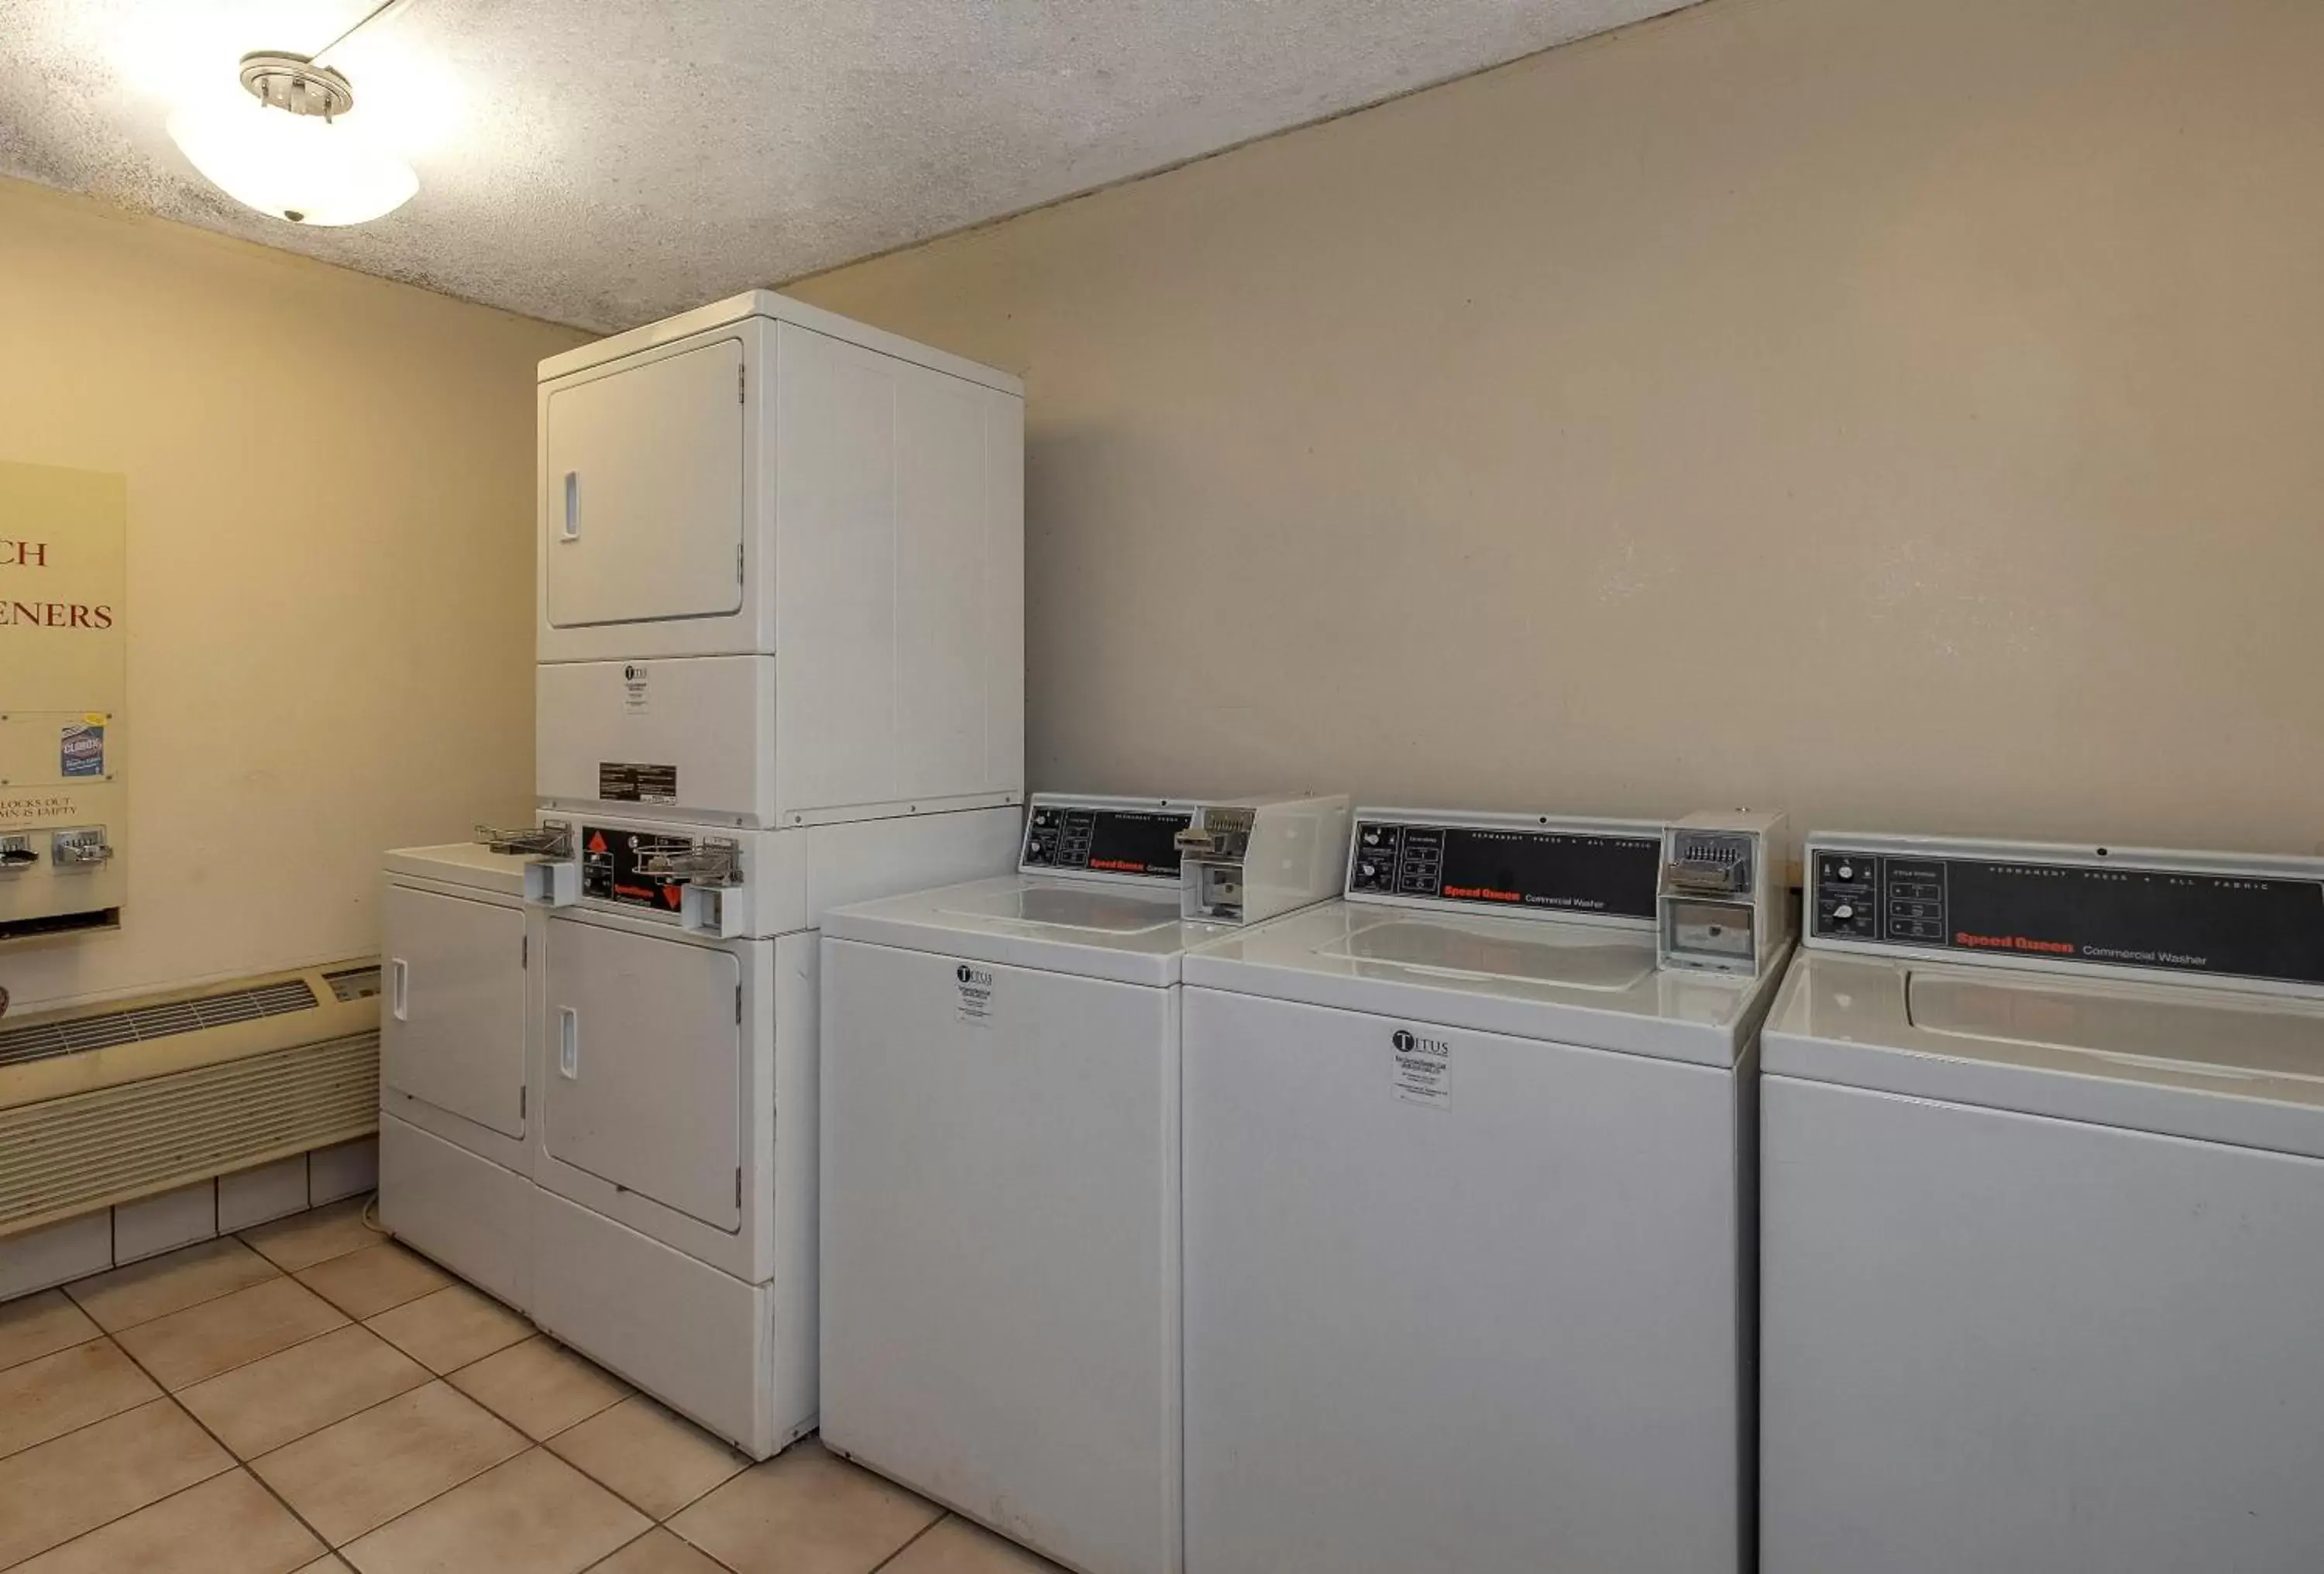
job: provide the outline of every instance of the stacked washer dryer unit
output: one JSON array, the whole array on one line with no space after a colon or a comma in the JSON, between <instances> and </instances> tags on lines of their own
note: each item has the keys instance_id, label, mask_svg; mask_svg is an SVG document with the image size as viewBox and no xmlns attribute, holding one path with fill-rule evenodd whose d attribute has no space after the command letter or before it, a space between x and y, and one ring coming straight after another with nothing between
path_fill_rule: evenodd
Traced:
<instances>
[{"instance_id":1,"label":"stacked washer dryer unit","mask_svg":"<svg viewBox=\"0 0 2324 1574\"><path fill-rule=\"evenodd\" d=\"M1347 1574L1732 1571L1750 1566L1750 1178L1755 1041L1791 935L1781 817L1716 814L1663 823L1360 808L1342 899L1201 948L1186 959L1184 1032L1185 1565L1188 1574Z\"/></svg>"},{"instance_id":2,"label":"stacked washer dryer unit","mask_svg":"<svg viewBox=\"0 0 2324 1574\"><path fill-rule=\"evenodd\" d=\"M1180 966L1189 945L1329 896L1338 886L1350 814L1345 796L1215 801L1039 796L1033 799L1016 875L862 905L827 915L825 944L823 1436L827 1444L1087 1574L1175 1574L1181 1565L1178 1215Z\"/></svg>"},{"instance_id":3,"label":"stacked washer dryer unit","mask_svg":"<svg viewBox=\"0 0 2324 1574\"><path fill-rule=\"evenodd\" d=\"M1763 1567L1771 1574L1952 1574L1968 1569L2301 1574L2324 1568L2324 861L1835 833L1810 838L1810 934L1766 1030L1763 1174Z\"/></svg>"},{"instance_id":4,"label":"stacked washer dryer unit","mask_svg":"<svg viewBox=\"0 0 2324 1574\"><path fill-rule=\"evenodd\" d=\"M825 906L1009 868L1022 804L1022 394L1016 379L768 293L756 292L544 361L540 379L537 828L526 838L534 896L549 906L540 960L543 1071L530 1308L540 1326L759 1457L778 1450L816 1422L816 925Z\"/></svg>"}]
</instances>

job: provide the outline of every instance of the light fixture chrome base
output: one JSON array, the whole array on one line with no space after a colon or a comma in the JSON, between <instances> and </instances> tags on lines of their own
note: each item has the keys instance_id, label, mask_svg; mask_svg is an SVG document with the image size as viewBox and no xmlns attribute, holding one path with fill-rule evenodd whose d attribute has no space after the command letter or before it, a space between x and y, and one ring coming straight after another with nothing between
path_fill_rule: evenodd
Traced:
<instances>
[{"instance_id":1,"label":"light fixture chrome base","mask_svg":"<svg viewBox=\"0 0 2324 1574\"><path fill-rule=\"evenodd\" d=\"M320 115L327 119L346 113L355 102L348 79L333 69L313 65L308 56L279 51L255 51L241 57L239 76L244 87L265 105L304 115Z\"/></svg>"}]
</instances>

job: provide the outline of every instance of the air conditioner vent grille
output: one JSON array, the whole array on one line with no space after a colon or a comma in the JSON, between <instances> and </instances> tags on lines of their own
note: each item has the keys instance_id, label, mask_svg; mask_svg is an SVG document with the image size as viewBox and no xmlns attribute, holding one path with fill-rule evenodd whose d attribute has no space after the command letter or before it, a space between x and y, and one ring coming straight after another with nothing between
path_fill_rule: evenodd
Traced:
<instances>
[{"instance_id":1,"label":"air conditioner vent grille","mask_svg":"<svg viewBox=\"0 0 2324 1574\"><path fill-rule=\"evenodd\" d=\"M0 1237L283 1156L365 1135L376 1127L378 1035L369 1032L0 1110Z\"/></svg>"},{"instance_id":2,"label":"air conditioner vent grille","mask_svg":"<svg viewBox=\"0 0 2324 1574\"><path fill-rule=\"evenodd\" d=\"M257 986L235 989L199 997L0 1030L0 1066L169 1037L214 1027L316 1008L318 1002L310 984L296 978Z\"/></svg>"}]
</instances>

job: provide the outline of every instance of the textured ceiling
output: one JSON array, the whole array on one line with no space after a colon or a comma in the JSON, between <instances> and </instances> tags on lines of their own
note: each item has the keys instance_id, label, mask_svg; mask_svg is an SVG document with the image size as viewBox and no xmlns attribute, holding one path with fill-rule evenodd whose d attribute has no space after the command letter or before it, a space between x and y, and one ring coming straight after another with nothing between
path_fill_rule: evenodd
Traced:
<instances>
[{"instance_id":1,"label":"textured ceiling","mask_svg":"<svg viewBox=\"0 0 2324 1574\"><path fill-rule=\"evenodd\" d=\"M243 209L196 176L161 130L168 110L199 95L235 94L235 61L254 48L315 51L376 0L0 0L0 171L552 320L610 330L996 217L1685 5L1692 0L409 0L332 55L359 96L355 115L410 158L423 181L414 202L382 221L346 230L302 229Z\"/></svg>"}]
</instances>

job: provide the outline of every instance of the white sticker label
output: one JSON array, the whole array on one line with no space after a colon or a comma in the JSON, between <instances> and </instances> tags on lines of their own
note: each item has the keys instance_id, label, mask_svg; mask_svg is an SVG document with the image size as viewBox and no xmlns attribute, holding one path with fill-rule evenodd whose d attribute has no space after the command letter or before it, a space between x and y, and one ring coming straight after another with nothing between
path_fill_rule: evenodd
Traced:
<instances>
[{"instance_id":1,"label":"white sticker label","mask_svg":"<svg viewBox=\"0 0 2324 1574\"><path fill-rule=\"evenodd\" d=\"M1449 1108L1449 1082L1452 1045L1445 1040L1427 1037L1400 1027L1391 1035L1392 1065L1392 1091L1399 1100L1437 1109Z\"/></svg>"},{"instance_id":2,"label":"white sticker label","mask_svg":"<svg viewBox=\"0 0 2324 1574\"><path fill-rule=\"evenodd\" d=\"M623 688L623 710L626 714L645 714L650 708L649 669L644 664L632 663L624 666L622 677Z\"/></svg>"},{"instance_id":3,"label":"white sticker label","mask_svg":"<svg viewBox=\"0 0 2324 1574\"><path fill-rule=\"evenodd\" d=\"M993 1006L994 980L991 971L963 963L954 968L954 980L957 996L956 1019L960 1024L983 1028L991 1026Z\"/></svg>"}]
</instances>

